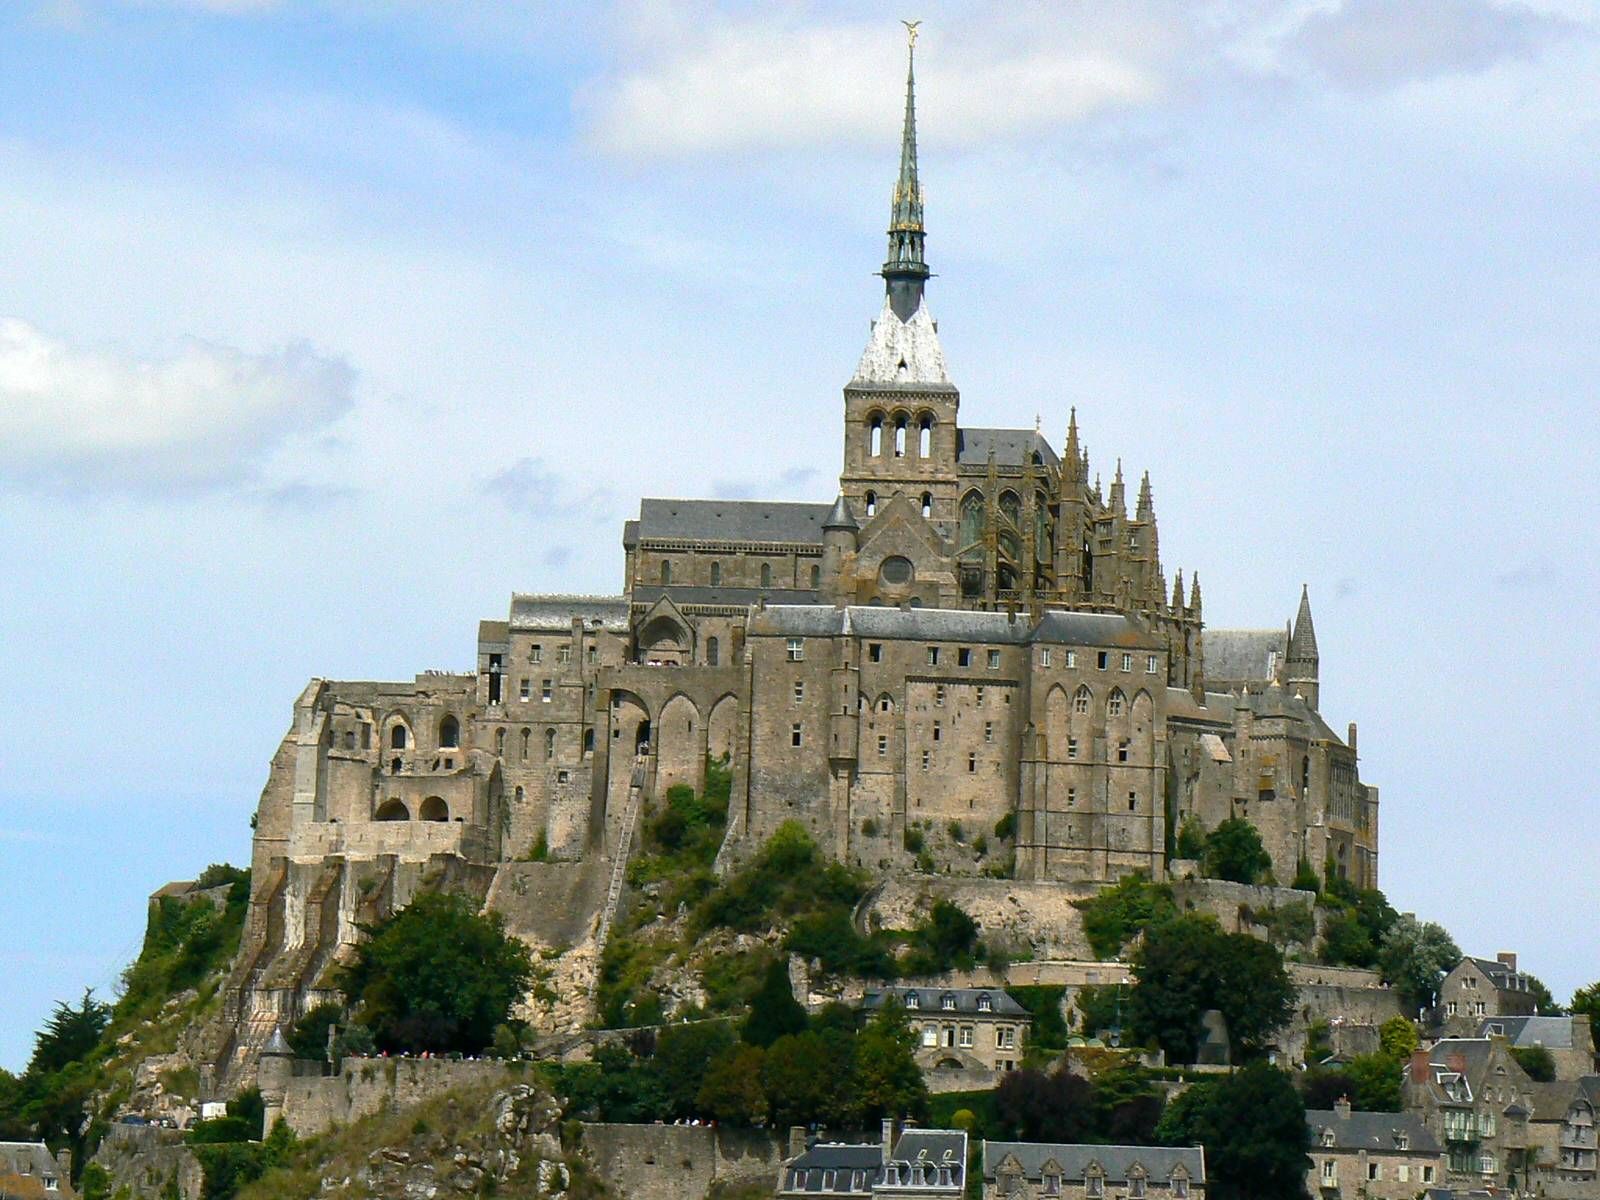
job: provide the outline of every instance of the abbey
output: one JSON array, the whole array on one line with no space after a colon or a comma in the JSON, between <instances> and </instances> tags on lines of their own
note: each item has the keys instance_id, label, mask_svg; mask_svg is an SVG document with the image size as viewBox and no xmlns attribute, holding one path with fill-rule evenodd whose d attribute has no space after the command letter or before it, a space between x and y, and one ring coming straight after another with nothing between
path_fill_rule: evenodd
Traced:
<instances>
[{"instance_id":1,"label":"abbey","mask_svg":"<svg viewBox=\"0 0 1600 1200\"><path fill-rule=\"evenodd\" d=\"M831 855L873 869L1102 883L1135 871L1165 878L1180 825L1245 817L1259 829L1280 882L1303 865L1377 885L1378 791L1358 778L1355 727L1343 739L1318 715L1319 659L1308 596L1282 630L1207 629L1198 576L1166 578L1149 477L1130 488L1119 462L1102 489L1071 413L1059 447L1037 430L967 427L924 294L929 275L916 147L913 76L908 72L902 150L892 204L883 305L843 398L842 463L837 494L813 504L647 499L623 529L624 583L619 596L513 595L506 618L480 623L474 669L394 683L312 681L299 698L260 803L255 837L252 916L229 1002L239 1027L267 1031L317 998L329 965L373 914L402 903L426 876L449 872L491 899L510 865L609 864L622 857L640 806L676 784L702 785L709 761L726 760L733 779L724 864L751 852L784 821L801 821Z\"/></svg>"}]
</instances>

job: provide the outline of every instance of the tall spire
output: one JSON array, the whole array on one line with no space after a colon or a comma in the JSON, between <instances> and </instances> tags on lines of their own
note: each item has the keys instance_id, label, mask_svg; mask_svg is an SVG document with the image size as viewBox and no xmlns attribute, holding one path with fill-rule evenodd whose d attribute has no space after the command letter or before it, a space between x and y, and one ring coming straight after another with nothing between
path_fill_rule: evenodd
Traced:
<instances>
[{"instance_id":1,"label":"tall spire","mask_svg":"<svg viewBox=\"0 0 1600 1200\"><path fill-rule=\"evenodd\" d=\"M1288 657L1292 660L1309 663L1314 668L1318 661L1318 651L1307 588L1303 585L1299 608L1291 629L1288 646Z\"/></svg>"},{"instance_id":2,"label":"tall spire","mask_svg":"<svg viewBox=\"0 0 1600 1200\"><path fill-rule=\"evenodd\" d=\"M909 321L921 303L924 285L930 273L924 259L924 223L923 200L917 169L914 85L914 50L919 22L905 22L908 36L908 68L904 122L899 173L893 195L891 223L888 233L888 254L882 270L891 307L902 322Z\"/></svg>"}]
</instances>

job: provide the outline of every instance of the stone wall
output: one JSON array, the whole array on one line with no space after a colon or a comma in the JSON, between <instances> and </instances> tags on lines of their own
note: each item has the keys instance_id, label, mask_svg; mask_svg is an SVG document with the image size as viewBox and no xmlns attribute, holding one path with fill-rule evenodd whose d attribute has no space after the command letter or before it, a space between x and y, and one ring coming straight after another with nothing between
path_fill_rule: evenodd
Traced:
<instances>
[{"instance_id":1,"label":"stone wall","mask_svg":"<svg viewBox=\"0 0 1600 1200\"><path fill-rule=\"evenodd\" d=\"M864 910L867 921L889 928L911 928L925 915L935 900L947 899L968 913L978 923L982 937L1009 948L1030 949L1037 958L1082 959L1093 957L1082 931L1081 915L1071 902L1097 894L1098 885L908 874L888 878Z\"/></svg>"},{"instance_id":2,"label":"stone wall","mask_svg":"<svg viewBox=\"0 0 1600 1200\"><path fill-rule=\"evenodd\" d=\"M175 1187L179 1200L200 1200L204 1183L203 1168L191 1149L183 1143L184 1133L151 1125L135 1126L118 1123L112 1126L91 1160L107 1171L110 1178L110 1194L117 1195L127 1188L127 1193L137 1197L168 1197Z\"/></svg>"},{"instance_id":3,"label":"stone wall","mask_svg":"<svg viewBox=\"0 0 1600 1200\"><path fill-rule=\"evenodd\" d=\"M753 1183L774 1186L783 1159L784 1144L776 1132L742 1131L704 1126L586 1123L583 1128L582 1146L602 1180L623 1200L703 1200L714 1183Z\"/></svg>"},{"instance_id":4,"label":"stone wall","mask_svg":"<svg viewBox=\"0 0 1600 1200\"><path fill-rule=\"evenodd\" d=\"M305 1137L348 1124L388 1108L404 1108L456 1087L487 1083L512 1082L520 1077L501 1061L400 1058L346 1058L339 1074L331 1076L298 1076L290 1080L286 1090L282 1118L298 1136Z\"/></svg>"}]
</instances>

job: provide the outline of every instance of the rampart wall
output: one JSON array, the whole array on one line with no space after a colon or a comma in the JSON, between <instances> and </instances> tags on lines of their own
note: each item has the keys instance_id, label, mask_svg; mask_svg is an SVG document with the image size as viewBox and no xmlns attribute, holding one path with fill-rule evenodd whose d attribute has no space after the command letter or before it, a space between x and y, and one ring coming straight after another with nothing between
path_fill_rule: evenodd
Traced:
<instances>
[{"instance_id":1,"label":"rampart wall","mask_svg":"<svg viewBox=\"0 0 1600 1200\"><path fill-rule=\"evenodd\" d=\"M754 1183L773 1187L783 1158L784 1144L778 1134L768 1131L744 1131L705 1126L588 1123L583 1128L582 1145L599 1175L624 1200L704 1200L714 1183Z\"/></svg>"}]
</instances>

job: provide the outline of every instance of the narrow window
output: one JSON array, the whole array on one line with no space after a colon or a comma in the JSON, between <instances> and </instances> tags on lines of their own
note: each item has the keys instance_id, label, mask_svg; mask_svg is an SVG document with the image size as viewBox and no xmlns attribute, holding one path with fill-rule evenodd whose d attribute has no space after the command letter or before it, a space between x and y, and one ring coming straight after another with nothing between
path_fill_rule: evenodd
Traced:
<instances>
[{"instance_id":1,"label":"narrow window","mask_svg":"<svg viewBox=\"0 0 1600 1200\"><path fill-rule=\"evenodd\" d=\"M1123 693L1119 690L1113 690L1107 702L1107 717L1119 717L1123 714L1124 702Z\"/></svg>"},{"instance_id":2,"label":"narrow window","mask_svg":"<svg viewBox=\"0 0 1600 1200\"><path fill-rule=\"evenodd\" d=\"M869 643L868 648L868 658L870 662L877 663L882 661L882 657L883 647L881 643Z\"/></svg>"},{"instance_id":3,"label":"narrow window","mask_svg":"<svg viewBox=\"0 0 1600 1200\"><path fill-rule=\"evenodd\" d=\"M1109 657L1108 651L1100 651L1097 655L1097 669L1102 670L1107 669Z\"/></svg>"},{"instance_id":4,"label":"narrow window","mask_svg":"<svg viewBox=\"0 0 1600 1200\"><path fill-rule=\"evenodd\" d=\"M762 563L760 569L760 586L764 588L772 586L772 569L770 563Z\"/></svg>"},{"instance_id":5,"label":"narrow window","mask_svg":"<svg viewBox=\"0 0 1600 1200\"><path fill-rule=\"evenodd\" d=\"M919 420L919 430L918 449L919 457L926 459L931 456L931 442L933 427L933 418L925 415Z\"/></svg>"},{"instance_id":6,"label":"narrow window","mask_svg":"<svg viewBox=\"0 0 1600 1200\"><path fill-rule=\"evenodd\" d=\"M1075 807L1076 801L1076 788L1067 788L1067 803L1069 807Z\"/></svg>"},{"instance_id":7,"label":"narrow window","mask_svg":"<svg viewBox=\"0 0 1600 1200\"><path fill-rule=\"evenodd\" d=\"M935 646L931 646L927 648L927 665L931 666L935 666L939 665L939 647Z\"/></svg>"},{"instance_id":8,"label":"narrow window","mask_svg":"<svg viewBox=\"0 0 1600 1200\"><path fill-rule=\"evenodd\" d=\"M1127 672L1132 671L1133 657L1131 653L1123 653L1121 657L1121 667L1122 671Z\"/></svg>"},{"instance_id":9,"label":"narrow window","mask_svg":"<svg viewBox=\"0 0 1600 1200\"><path fill-rule=\"evenodd\" d=\"M803 661L803 638L788 638L786 645L787 660L793 662Z\"/></svg>"},{"instance_id":10,"label":"narrow window","mask_svg":"<svg viewBox=\"0 0 1600 1200\"><path fill-rule=\"evenodd\" d=\"M802 746L802 724L796 723L791 725L791 746L797 748Z\"/></svg>"},{"instance_id":11,"label":"narrow window","mask_svg":"<svg viewBox=\"0 0 1600 1200\"><path fill-rule=\"evenodd\" d=\"M920 761L921 770L925 772L930 769L931 755L929 751L925 750L921 752Z\"/></svg>"},{"instance_id":12,"label":"narrow window","mask_svg":"<svg viewBox=\"0 0 1600 1200\"><path fill-rule=\"evenodd\" d=\"M1158 671L1158 656L1150 653L1147 657L1146 674L1156 674Z\"/></svg>"},{"instance_id":13,"label":"narrow window","mask_svg":"<svg viewBox=\"0 0 1600 1200\"><path fill-rule=\"evenodd\" d=\"M996 670L1000 669L1001 663L1001 652L996 649L990 649L987 655L987 666L989 670Z\"/></svg>"},{"instance_id":14,"label":"narrow window","mask_svg":"<svg viewBox=\"0 0 1600 1200\"><path fill-rule=\"evenodd\" d=\"M933 723L932 736L932 740L937 743L941 741L942 733L942 726L941 722L936 721Z\"/></svg>"},{"instance_id":15,"label":"narrow window","mask_svg":"<svg viewBox=\"0 0 1600 1200\"><path fill-rule=\"evenodd\" d=\"M1067 650L1066 655L1065 667L1070 668L1075 668L1077 664L1076 650Z\"/></svg>"},{"instance_id":16,"label":"narrow window","mask_svg":"<svg viewBox=\"0 0 1600 1200\"><path fill-rule=\"evenodd\" d=\"M1135 792L1131 791L1128 794L1128 810L1132 812L1137 810L1137 798Z\"/></svg>"},{"instance_id":17,"label":"narrow window","mask_svg":"<svg viewBox=\"0 0 1600 1200\"><path fill-rule=\"evenodd\" d=\"M935 693L934 700L935 706L943 706L945 701L946 693L945 689L943 685L938 685L935 689Z\"/></svg>"},{"instance_id":18,"label":"narrow window","mask_svg":"<svg viewBox=\"0 0 1600 1200\"><path fill-rule=\"evenodd\" d=\"M1117 754L1118 761L1125 764L1129 759L1129 742L1125 739L1119 742Z\"/></svg>"},{"instance_id":19,"label":"narrow window","mask_svg":"<svg viewBox=\"0 0 1600 1200\"><path fill-rule=\"evenodd\" d=\"M803 702L804 698L804 682L798 680L794 683L793 690L793 698L795 703Z\"/></svg>"},{"instance_id":20,"label":"narrow window","mask_svg":"<svg viewBox=\"0 0 1600 1200\"><path fill-rule=\"evenodd\" d=\"M971 665L971 653L970 648L962 647L957 650L957 666L965 668Z\"/></svg>"},{"instance_id":21,"label":"narrow window","mask_svg":"<svg viewBox=\"0 0 1600 1200\"><path fill-rule=\"evenodd\" d=\"M552 702L553 698L553 680L549 679L543 679L541 685L541 702L546 703Z\"/></svg>"},{"instance_id":22,"label":"narrow window","mask_svg":"<svg viewBox=\"0 0 1600 1200\"><path fill-rule=\"evenodd\" d=\"M672 580L671 560L663 560L660 566L660 582L663 586L671 584Z\"/></svg>"},{"instance_id":23,"label":"narrow window","mask_svg":"<svg viewBox=\"0 0 1600 1200\"><path fill-rule=\"evenodd\" d=\"M907 421L904 415L896 417L894 429L894 458L905 457L907 436Z\"/></svg>"},{"instance_id":24,"label":"narrow window","mask_svg":"<svg viewBox=\"0 0 1600 1200\"><path fill-rule=\"evenodd\" d=\"M719 666L720 650L719 639L715 636L708 638L706 645L706 663L710 666Z\"/></svg>"},{"instance_id":25,"label":"narrow window","mask_svg":"<svg viewBox=\"0 0 1600 1200\"><path fill-rule=\"evenodd\" d=\"M884 735L880 735L877 740L878 757L886 757L888 746L888 738Z\"/></svg>"},{"instance_id":26,"label":"narrow window","mask_svg":"<svg viewBox=\"0 0 1600 1200\"><path fill-rule=\"evenodd\" d=\"M531 644L529 650L528 662L533 663L540 663L542 660L542 646L538 644Z\"/></svg>"},{"instance_id":27,"label":"narrow window","mask_svg":"<svg viewBox=\"0 0 1600 1200\"><path fill-rule=\"evenodd\" d=\"M869 455L873 457L881 456L882 450L882 444L883 424L881 416L875 415L870 419L869 427L868 448Z\"/></svg>"},{"instance_id":28,"label":"narrow window","mask_svg":"<svg viewBox=\"0 0 1600 1200\"><path fill-rule=\"evenodd\" d=\"M408 738L407 730L404 725L397 724L392 728L390 736L390 745L392 749L406 749Z\"/></svg>"},{"instance_id":29,"label":"narrow window","mask_svg":"<svg viewBox=\"0 0 1600 1200\"><path fill-rule=\"evenodd\" d=\"M495 752L497 756L503 757L506 731L503 727L496 730L495 739Z\"/></svg>"},{"instance_id":30,"label":"narrow window","mask_svg":"<svg viewBox=\"0 0 1600 1200\"><path fill-rule=\"evenodd\" d=\"M557 649L557 660L559 664L569 664L571 660L571 647L570 643L564 643Z\"/></svg>"},{"instance_id":31,"label":"narrow window","mask_svg":"<svg viewBox=\"0 0 1600 1200\"><path fill-rule=\"evenodd\" d=\"M527 678L522 678L519 682L519 699L526 703L530 698L531 681Z\"/></svg>"},{"instance_id":32,"label":"narrow window","mask_svg":"<svg viewBox=\"0 0 1600 1200\"><path fill-rule=\"evenodd\" d=\"M810 569L811 588L815 589L820 586L820 565L813 564Z\"/></svg>"},{"instance_id":33,"label":"narrow window","mask_svg":"<svg viewBox=\"0 0 1600 1200\"><path fill-rule=\"evenodd\" d=\"M933 503L932 494L925 491L921 498L921 510L922 516L926 519L931 519Z\"/></svg>"},{"instance_id":34,"label":"narrow window","mask_svg":"<svg viewBox=\"0 0 1600 1200\"><path fill-rule=\"evenodd\" d=\"M1074 712L1081 715L1088 713L1092 696L1087 686L1080 685L1074 695Z\"/></svg>"},{"instance_id":35,"label":"narrow window","mask_svg":"<svg viewBox=\"0 0 1600 1200\"><path fill-rule=\"evenodd\" d=\"M982 707L984 703L984 688L980 686L975 689L975 706Z\"/></svg>"},{"instance_id":36,"label":"narrow window","mask_svg":"<svg viewBox=\"0 0 1600 1200\"><path fill-rule=\"evenodd\" d=\"M554 728L546 729L544 736L545 756L546 761L553 759L555 751L555 744L556 734Z\"/></svg>"},{"instance_id":37,"label":"narrow window","mask_svg":"<svg viewBox=\"0 0 1600 1200\"><path fill-rule=\"evenodd\" d=\"M993 740L993 723L986 721L984 724L984 741L991 744Z\"/></svg>"},{"instance_id":38,"label":"narrow window","mask_svg":"<svg viewBox=\"0 0 1600 1200\"><path fill-rule=\"evenodd\" d=\"M1067 755L1068 759L1076 759L1078 756L1079 746L1078 739L1074 738L1069 738L1067 744Z\"/></svg>"},{"instance_id":39,"label":"narrow window","mask_svg":"<svg viewBox=\"0 0 1600 1200\"><path fill-rule=\"evenodd\" d=\"M1043 647L1040 653L1040 666L1047 668L1051 666L1051 649L1048 647Z\"/></svg>"},{"instance_id":40,"label":"narrow window","mask_svg":"<svg viewBox=\"0 0 1600 1200\"><path fill-rule=\"evenodd\" d=\"M864 500L866 515L870 517L875 516L877 505L877 497L874 491L869 490L865 494Z\"/></svg>"},{"instance_id":41,"label":"narrow window","mask_svg":"<svg viewBox=\"0 0 1600 1200\"><path fill-rule=\"evenodd\" d=\"M459 746L459 723L453 715L446 715L441 722L439 728L439 747L444 748L455 748Z\"/></svg>"},{"instance_id":42,"label":"narrow window","mask_svg":"<svg viewBox=\"0 0 1600 1200\"><path fill-rule=\"evenodd\" d=\"M721 567L720 562L714 561L710 565L709 571L710 577L710 585L714 587L719 586L721 582Z\"/></svg>"},{"instance_id":43,"label":"narrow window","mask_svg":"<svg viewBox=\"0 0 1600 1200\"><path fill-rule=\"evenodd\" d=\"M525 727L521 730L520 737L520 761L524 763L528 762L531 737L531 730Z\"/></svg>"},{"instance_id":44,"label":"narrow window","mask_svg":"<svg viewBox=\"0 0 1600 1200\"><path fill-rule=\"evenodd\" d=\"M968 773L975 773L977 757L975 752L969 752L968 756L967 767Z\"/></svg>"},{"instance_id":45,"label":"narrow window","mask_svg":"<svg viewBox=\"0 0 1600 1200\"><path fill-rule=\"evenodd\" d=\"M590 664L596 664L598 657L597 646L591 645L586 648L586 661Z\"/></svg>"}]
</instances>

